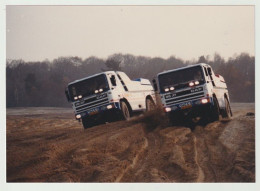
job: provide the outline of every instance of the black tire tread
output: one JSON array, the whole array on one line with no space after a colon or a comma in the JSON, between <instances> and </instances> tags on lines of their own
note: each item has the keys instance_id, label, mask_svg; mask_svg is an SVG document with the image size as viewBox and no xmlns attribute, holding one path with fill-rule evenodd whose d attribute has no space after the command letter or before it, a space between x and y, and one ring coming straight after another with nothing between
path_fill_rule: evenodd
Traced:
<instances>
[{"instance_id":1,"label":"black tire tread","mask_svg":"<svg viewBox=\"0 0 260 191\"><path fill-rule=\"evenodd\" d=\"M131 116L131 110L128 105L125 101L121 101L121 107L122 113L121 111L122 115L122 119L124 120L128 120ZM126 116L124 110L125 109L127 109L129 113L129 117Z\"/></svg>"}]
</instances>

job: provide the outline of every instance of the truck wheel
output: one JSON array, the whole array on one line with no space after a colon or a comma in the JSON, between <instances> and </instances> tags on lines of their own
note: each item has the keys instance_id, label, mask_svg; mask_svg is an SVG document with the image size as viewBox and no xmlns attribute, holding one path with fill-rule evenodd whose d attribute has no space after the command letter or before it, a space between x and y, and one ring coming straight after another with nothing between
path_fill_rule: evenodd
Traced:
<instances>
[{"instance_id":1,"label":"truck wheel","mask_svg":"<svg viewBox=\"0 0 260 191\"><path fill-rule=\"evenodd\" d=\"M217 121L221 118L219 118L220 113L219 106L217 99L214 97L213 100L214 105L212 109L211 115L213 115L211 117L212 121Z\"/></svg>"},{"instance_id":2,"label":"truck wheel","mask_svg":"<svg viewBox=\"0 0 260 191\"><path fill-rule=\"evenodd\" d=\"M122 101L121 104L122 116L124 120L126 120L130 119L131 116L129 107L128 106L126 103L127 102Z\"/></svg>"},{"instance_id":3,"label":"truck wheel","mask_svg":"<svg viewBox=\"0 0 260 191\"><path fill-rule=\"evenodd\" d=\"M86 118L82 118L82 122L84 129L85 129L95 126L95 123L92 121Z\"/></svg>"},{"instance_id":4,"label":"truck wheel","mask_svg":"<svg viewBox=\"0 0 260 191\"><path fill-rule=\"evenodd\" d=\"M228 100L227 99L226 97L225 100L225 109L224 109L222 117L225 118L229 119L230 117L231 119L232 113L231 108Z\"/></svg>"},{"instance_id":5,"label":"truck wheel","mask_svg":"<svg viewBox=\"0 0 260 191\"><path fill-rule=\"evenodd\" d=\"M147 98L146 101L146 111L150 111L155 109L155 105L153 101L152 102L151 98Z\"/></svg>"}]
</instances>

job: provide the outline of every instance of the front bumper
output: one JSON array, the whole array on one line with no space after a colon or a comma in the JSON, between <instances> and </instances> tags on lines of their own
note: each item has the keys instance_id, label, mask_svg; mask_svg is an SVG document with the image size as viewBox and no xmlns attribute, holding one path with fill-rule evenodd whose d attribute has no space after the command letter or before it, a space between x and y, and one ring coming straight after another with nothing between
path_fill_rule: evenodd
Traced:
<instances>
[{"instance_id":1,"label":"front bumper","mask_svg":"<svg viewBox=\"0 0 260 191\"><path fill-rule=\"evenodd\" d=\"M116 112L120 110L120 106L119 102L114 102L107 104L93 108L90 109L83 112L82 112L75 114L75 118L78 120L80 120L82 118L88 117L99 118L103 117L111 113L112 113Z\"/></svg>"},{"instance_id":2,"label":"front bumper","mask_svg":"<svg viewBox=\"0 0 260 191\"><path fill-rule=\"evenodd\" d=\"M202 98L207 100L207 102L206 103L202 103L202 99L198 99L189 101L186 101L181 103L175 104L168 106L164 107L164 111L167 113L171 114L176 113L181 113L185 115L189 115L191 114L194 116L201 115L201 113L206 112L207 112L209 108L213 106L213 99L211 98Z\"/></svg>"}]
</instances>

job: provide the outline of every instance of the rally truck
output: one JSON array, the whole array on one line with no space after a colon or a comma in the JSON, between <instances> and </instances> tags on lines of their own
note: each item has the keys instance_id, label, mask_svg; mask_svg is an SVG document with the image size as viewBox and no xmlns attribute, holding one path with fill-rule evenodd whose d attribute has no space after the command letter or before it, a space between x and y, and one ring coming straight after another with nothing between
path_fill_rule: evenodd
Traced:
<instances>
[{"instance_id":1,"label":"rally truck","mask_svg":"<svg viewBox=\"0 0 260 191\"><path fill-rule=\"evenodd\" d=\"M208 119L205 121L214 121L219 120L220 115L224 118L230 118L232 114L230 103L229 95L226 83L222 76L214 73L210 65L203 63L199 63L201 64L192 65L176 69L166 71L162 72L157 75L158 88L161 99L162 105L170 120L172 122L178 121L180 119L195 119L193 118ZM155 89L157 90L157 84L155 79L153 80Z\"/></svg>"},{"instance_id":2,"label":"rally truck","mask_svg":"<svg viewBox=\"0 0 260 191\"><path fill-rule=\"evenodd\" d=\"M150 110L154 107L155 103L153 86L148 79L138 78L140 79L132 80L123 72L119 71L106 71L81 79L69 83L65 91L66 96L68 101L72 103L72 107L74 111L76 120L81 121L85 129L106 122L122 119L128 120L134 113Z\"/></svg>"}]
</instances>

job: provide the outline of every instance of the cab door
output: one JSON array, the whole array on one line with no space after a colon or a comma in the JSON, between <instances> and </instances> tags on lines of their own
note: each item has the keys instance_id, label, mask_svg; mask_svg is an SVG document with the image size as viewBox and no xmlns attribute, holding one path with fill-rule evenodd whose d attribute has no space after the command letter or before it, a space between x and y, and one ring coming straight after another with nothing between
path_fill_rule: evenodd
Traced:
<instances>
[{"instance_id":1,"label":"cab door","mask_svg":"<svg viewBox=\"0 0 260 191\"><path fill-rule=\"evenodd\" d=\"M208 67L208 74L211 81L213 87L212 92L215 94L218 101L219 107L222 108L225 106L224 97L224 91L226 91L222 88L217 86L218 83L217 82L215 79L216 77L211 67Z\"/></svg>"}]
</instances>

